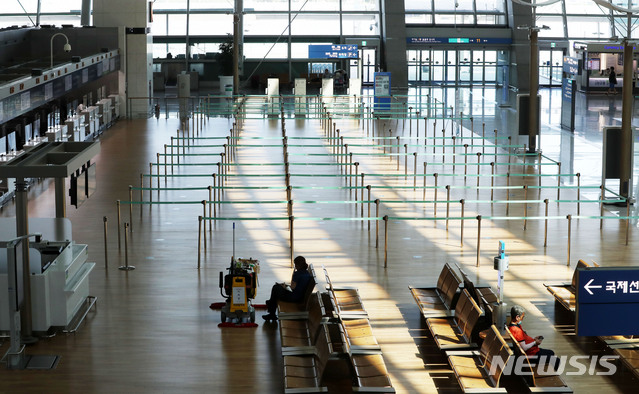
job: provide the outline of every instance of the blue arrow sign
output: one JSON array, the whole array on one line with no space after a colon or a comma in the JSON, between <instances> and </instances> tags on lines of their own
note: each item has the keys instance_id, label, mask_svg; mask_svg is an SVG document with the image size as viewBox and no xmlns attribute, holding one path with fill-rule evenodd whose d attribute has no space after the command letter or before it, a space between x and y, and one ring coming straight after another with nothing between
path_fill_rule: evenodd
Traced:
<instances>
[{"instance_id":1,"label":"blue arrow sign","mask_svg":"<svg viewBox=\"0 0 639 394\"><path fill-rule=\"evenodd\" d=\"M582 336L621 335L639 335L639 267L634 268L624 267L590 267L578 270L576 300L576 327L577 335Z\"/></svg>"},{"instance_id":2,"label":"blue arrow sign","mask_svg":"<svg viewBox=\"0 0 639 394\"><path fill-rule=\"evenodd\" d=\"M608 304L613 303L639 303L639 268L632 268L594 267L578 271L578 279L577 302L581 304L604 303Z\"/></svg>"}]
</instances>

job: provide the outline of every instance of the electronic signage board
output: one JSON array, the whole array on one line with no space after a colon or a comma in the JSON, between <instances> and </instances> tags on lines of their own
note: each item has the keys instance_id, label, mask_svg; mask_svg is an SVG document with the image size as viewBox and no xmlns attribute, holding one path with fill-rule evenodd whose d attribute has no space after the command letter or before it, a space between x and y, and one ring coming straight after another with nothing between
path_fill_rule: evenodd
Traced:
<instances>
[{"instance_id":1,"label":"electronic signage board","mask_svg":"<svg viewBox=\"0 0 639 394\"><path fill-rule=\"evenodd\" d=\"M481 45L490 44L504 44L508 45L513 43L511 38L472 38L428 37L406 37L407 44L463 44L476 45L483 44Z\"/></svg>"},{"instance_id":2,"label":"electronic signage board","mask_svg":"<svg viewBox=\"0 0 639 394\"><path fill-rule=\"evenodd\" d=\"M358 45L354 44L337 44L333 45L308 45L308 55L309 59L356 59L359 57L358 52Z\"/></svg>"},{"instance_id":3,"label":"electronic signage board","mask_svg":"<svg viewBox=\"0 0 639 394\"><path fill-rule=\"evenodd\" d=\"M577 335L582 336L635 335L639 334L639 267L591 267L579 270L576 291L576 327Z\"/></svg>"}]
</instances>

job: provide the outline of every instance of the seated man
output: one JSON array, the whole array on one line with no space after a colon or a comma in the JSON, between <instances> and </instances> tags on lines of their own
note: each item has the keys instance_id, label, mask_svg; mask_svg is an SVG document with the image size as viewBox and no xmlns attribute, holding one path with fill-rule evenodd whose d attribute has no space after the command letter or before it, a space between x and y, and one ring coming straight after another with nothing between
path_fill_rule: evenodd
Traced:
<instances>
[{"instance_id":1,"label":"seated man","mask_svg":"<svg viewBox=\"0 0 639 394\"><path fill-rule=\"evenodd\" d=\"M559 370L559 358L555 357L554 351L549 349L544 349L539 347L543 340L543 336L538 336L534 338L530 337L523 329L521 325L525 315L525 311L523 307L516 305L511 308L511 323L507 326L513 336L520 344L523 349L532 361L537 360L544 364L550 363L553 358L555 370Z\"/></svg>"},{"instance_id":2,"label":"seated man","mask_svg":"<svg viewBox=\"0 0 639 394\"><path fill-rule=\"evenodd\" d=\"M277 320L276 312L278 304L278 301L295 302L299 302L303 300L307 288L310 282L311 276L310 272L307 270L308 266L304 257L298 255L294 260L295 269L293 273L290 285L283 283L277 283L272 287L270 299L266 301L267 309L268 307L268 314L262 316L264 320L271 321Z\"/></svg>"}]
</instances>

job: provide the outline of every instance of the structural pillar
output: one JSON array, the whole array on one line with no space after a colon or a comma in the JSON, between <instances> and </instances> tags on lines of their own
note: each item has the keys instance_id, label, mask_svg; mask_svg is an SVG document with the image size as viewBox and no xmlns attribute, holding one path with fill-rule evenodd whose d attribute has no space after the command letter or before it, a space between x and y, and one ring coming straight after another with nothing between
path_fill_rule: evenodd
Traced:
<instances>
[{"instance_id":1,"label":"structural pillar","mask_svg":"<svg viewBox=\"0 0 639 394\"><path fill-rule=\"evenodd\" d=\"M632 84L633 80L633 45L627 38L624 42L624 66L622 96L622 115L621 138L621 151L619 159L621 163L620 170L620 177L619 194L626 198L630 196L629 184L632 173L631 169L632 163L632 127L633 105L633 88Z\"/></svg>"},{"instance_id":2,"label":"structural pillar","mask_svg":"<svg viewBox=\"0 0 639 394\"><path fill-rule=\"evenodd\" d=\"M56 218L66 218L66 203L65 186L66 182L65 178L55 178L55 206Z\"/></svg>"},{"instance_id":3,"label":"structural pillar","mask_svg":"<svg viewBox=\"0 0 639 394\"><path fill-rule=\"evenodd\" d=\"M26 237L22 243L22 270L23 274L22 278L23 282L23 305L20 315L23 343L30 343L35 341L32 334L32 314L31 297L29 255L29 241ZM17 178L15 186L16 200L16 233L17 237L25 236L29 234L28 221L28 195L27 197L28 186L24 178Z\"/></svg>"},{"instance_id":4,"label":"structural pillar","mask_svg":"<svg viewBox=\"0 0 639 394\"><path fill-rule=\"evenodd\" d=\"M530 86L529 109L528 145L529 149L529 153L534 153L537 149L537 136L539 128L539 112L537 98L539 81L538 40L538 30L533 27L530 30L530 76L529 80Z\"/></svg>"}]
</instances>

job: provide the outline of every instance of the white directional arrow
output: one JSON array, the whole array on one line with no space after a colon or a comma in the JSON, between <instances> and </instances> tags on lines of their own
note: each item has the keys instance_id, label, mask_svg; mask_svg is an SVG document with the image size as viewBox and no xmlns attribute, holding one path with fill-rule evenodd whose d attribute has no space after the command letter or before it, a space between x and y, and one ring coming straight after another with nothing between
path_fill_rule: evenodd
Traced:
<instances>
[{"instance_id":1,"label":"white directional arrow","mask_svg":"<svg viewBox=\"0 0 639 394\"><path fill-rule=\"evenodd\" d=\"M589 289L593 288L592 289L598 288L602 288L602 286L600 285L595 286L590 284L594 281L594 279L593 277L585 286L584 284L584 289L591 295L593 295L593 292Z\"/></svg>"}]
</instances>

